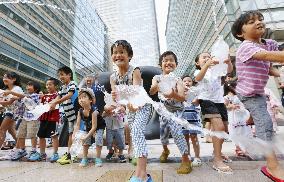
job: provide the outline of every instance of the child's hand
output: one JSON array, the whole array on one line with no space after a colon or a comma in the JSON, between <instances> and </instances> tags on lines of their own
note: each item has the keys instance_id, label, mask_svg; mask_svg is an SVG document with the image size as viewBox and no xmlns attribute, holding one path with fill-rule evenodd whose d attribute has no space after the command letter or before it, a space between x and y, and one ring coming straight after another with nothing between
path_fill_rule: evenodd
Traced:
<instances>
[{"instance_id":1,"label":"child's hand","mask_svg":"<svg viewBox=\"0 0 284 182\"><path fill-rule=\"evenodd\" d=\"M113 113L114 108L115 110L115 106L111 105L112 106L106 106L104 109L105 112L107 116L114 114Z\"/></svg>"},{"instance_id":2,"label":"child's hand","mask_svg":"<svg viewBox=\"0 0 284 182\"><path fill-rule=\"evenodd\" d=\"M7 96L13 93L11 92L13 91L7 90L6 90L3 92L3 96Z\"/></svg>"},{"instance_id":3,"label":"child's hand","mask_svg":"<svg viewBox=\"0 0 284 182\"><path fill-rule=\"evenodd\" d=\"M140 107L137 108L132 105L133 104L128 103L127 106L130 112L136 112L139 108Z\"/></svg>"},{"instance_id":4,"label":"child's hand","mask_svg":"<svg viewBox=\"0 0 284 182\"><path fill-rule=\"evenodd\" d=\"M226 64L232 63L231 62L231 61L230 57L223 62Z\"/></svg>"},{"instance_id":5,"label":"child's hand","mask_svg":"<svg viewBox=\"0 0 284 182\"><path fill-rule=\"evenodd\" d=\"M198 106L199 104L199 100L198 99L194 99L192 102L193 105Z\"/></svg>"},{"instance_id":6,"label":"child's hand","mask_svg":"<svg viewBox=\"0 0 284 182\"><path fill-rule=\"evenodd\" d=\"M82 137L81 140L82 144L84 144L86 142L87 138L86 137Z\"/></svg>"},{"instance_id":7,"label":"child's hand","mask_svg":"<svg viewBox=\"0 0 284 182\"><path fill-rule=\"evenodd\" d=\"M119 113L125 113L125 107L124 107L121 105L120 104L117 108Z\"/></svg>"},{"instance_id":8,"label":"child's hand","mask_svg":"<svg viewBox=\"0 0 284 182\"><path fill-rule=\"evenodd\" d=\"M175 94L175 89L174 91L173 87L171 93L167 94L163 94L165 98L170 99L174 98Z\"/></svg>"},{"instance_id":9,"label":"child's hand","mask_svg":"<svg viewBox=\"0 0 284 182\"><path fill-rule=\"evenodd\" d=\"M220 63L219 62L215 57L211 57L213 58L207 60L205 64L208 68L209 67L213 66Z\"/></svg>"}]
</instances>

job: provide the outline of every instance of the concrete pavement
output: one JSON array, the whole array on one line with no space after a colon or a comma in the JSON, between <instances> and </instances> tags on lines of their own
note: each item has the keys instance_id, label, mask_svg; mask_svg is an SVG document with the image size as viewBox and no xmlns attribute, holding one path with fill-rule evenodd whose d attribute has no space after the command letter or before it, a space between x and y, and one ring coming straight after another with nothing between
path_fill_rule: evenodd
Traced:
<instances>
[{"instance_id":1,"label":"concrete pavement","mask_svg":"<svg viewBox=\"0 0 284 182\"><path fill-rule=\"evenodd\" d=\"M223 146L223 153L229 156L233 159L233 163L229 164L234 171L234 174L230 175L219 174L212 169L211 157L213 149L212 144L208 143L203 143L201 138L201 155L203 163L202 167L194 168L192 173L185 175L180 175L176 174L176 169L179 167L180 155L177 148L171 139L169 147L171 152L169 159L169 163L161 164L158 159L162 149L162 147L159 140L154 140L148 141L149 157L148 170L152 175L155 182L184 182L198 181L201 182L253 182L269 182L270 180L262 175L260 171L261 166L265 165L265 161L260 158L256 161L249 161L245 158L240 158L234 157L234 144L231 142L225 142ZM0 161L0 181L11 181L15 182L19 181L23 182L46 181L97 181L124 182L133 174L135 167L129 163L121 164L115 161L110 163L105 161L104 160L103 167L99 168L95 167L93 163L90 163L88 167L84 168L79 167L77 162L75 163L63 166L59 164L52 164L48 162L22 162ZM282 125L279 132L280 136L284 136L284 128ZM108 152L104 146L102 153L103 159ZM62 154L66 151L66 148L60 148L59 153ZM47 153L49 157L52 152L51 148L47 148ZM90 157L94 156L94 150L90 150ZM7 154L7 151L1 151L0 156ZM284 165L283 156L281 156L281 164Z\"/></svg>"}]
</instances>

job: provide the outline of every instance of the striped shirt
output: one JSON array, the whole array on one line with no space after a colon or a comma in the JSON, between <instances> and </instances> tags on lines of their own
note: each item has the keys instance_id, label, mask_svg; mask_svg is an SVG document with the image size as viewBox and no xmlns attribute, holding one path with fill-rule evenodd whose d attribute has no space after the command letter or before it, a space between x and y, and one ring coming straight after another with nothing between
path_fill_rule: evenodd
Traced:
<instances>
[{"instance_id":1,"label":"striped shirt","mask_svg":"<svg viewBox=\"0 0 284 182\"><path fill-rule=\"evenodd\" d=\"M264 44L260 44L252 42L247 40L243 41L237 51L236 56L236 70L238 78L236 90L240 95L250 97L258 95L264 95L264 88L266 85L269 78L269 74L270 62L268 61L259 60L253 59L254 54L261 51L278 51L278 45L276 41L272 40L263 40Z\"/></svg>"},{"instance_id":2,"label":"striped shirt","mask_svg":"<svg viewBox=\"0 0 284 182\"><path fill-rule=\"evenodd\" d=\"M69 99L65 100L62 104L64 112L65 115L69 122L75 122L76 120L76 114L74 106L74 103L72 101L72 97L76 95L75 94L77 91L77 87L74 81L72 81L67 85L63 85L60 90L58 94L61 98L68 94L70 92L74 93L73 94L73 96Z\"/></svg>"}]
</instances>

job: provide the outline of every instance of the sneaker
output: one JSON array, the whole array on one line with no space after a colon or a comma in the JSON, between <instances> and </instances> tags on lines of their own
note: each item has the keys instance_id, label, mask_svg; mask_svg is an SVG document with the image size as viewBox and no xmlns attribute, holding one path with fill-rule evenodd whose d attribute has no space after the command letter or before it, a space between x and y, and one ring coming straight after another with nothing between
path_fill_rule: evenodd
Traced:
<instances>
[{"instance_id":1,"label":"sneaker","mask_svg":"<svg viewBox=\"0 0 284 182\"><path fill-rule=\"evenodd\" d=\"M106 157L106 160L109 161L113 159L113 157L114 153L108 153Z\"/></svg>"},{"instance_id":2,"label":"sneaker","mask_svg":"<svg viewBox=\"0 0 284 182\"><path fill-rule=\"evenodd\" d=\"M192 167L199 167L203 164L202 163L200 158L194 158L193 162L191 164Z\"/></svg>"},{"instance_id":3,"label":"sneaker","mask_svg":"<svg viewBox=\"0 0 284 182\"><path fill-rule=\"evenodd\" d=\"M135 176L132 176L129 181L130 182L143 182L143 180ZM151 178L150 174L147 174L147 177L146 182L153 182L152 178Z\"/></svg>"},{"instance_id":4,"label":"sneaker","mask_svg":"<svg viewBox=\"0 0 284 182\"><path fill-rule=\"evenodd\" d=\"M59 157L58 153L54 153L50 158L50 161L51 163L56 162L59 158Z\"/></svg>"},{"instance_id":5,"label":"sneaker","mask_svg":"<svg viewBox=\"0 0 284 182\"><path fill-rule=\"evenodd\" d=\"M163 151L160 157L160 162L162 163L166 163L168 159L168 157L170 153L170 151L168 150L163 150Z\"/></svg>"},{"instance_id":6,"label":"sneaker","mask_svg":"<svg viewBox=\"0 0 284 182\"><path fill-rule=\"evenodd\" d=\"M96 158L95 161L95 166L98 167L102 167L102 162L101 158Z\"/></svg>"},{"instance_id":7,"label":"sneaker","mask_svg":"<svg viewBox=\"0 0 284 182\"><path fill-rule=\"evenodd\" d=\"M88 164L88 159L87 158L83 158L80 163L79 166L82 167L86 167Z\"/></svg>"},{"instance_id":8,"label":"sneaker","mask_svg":"<svg viewBox=\"0 0 284 182\"><path fill-rule=\"evenodd\" d=\"M180 174L188 174L192 171L191 162L191 161L187 162L182 162L180 166L177 170L177 173Z\"/></svg>"},{"instance_id":9,"label":"sneaker","mask_svg":"<svg viewBox=\"0 0 284 182\"><path fill-rule=\"evenodd\" d=\"M118 156L120 163L126 163L126 159L124 155L120 155Z\"/></svg>"},{"instance_id":10,"label":"sneaker","mask_svg":"<svg viewBox=\"0 0 284 182\"><path fill-rule=\"evenodd\" d=\"M58 163L60 163L61 165L70 164L72 163L71 157L71 154L70 153L66 154L68 153L64 154L58 161L57 159Z\"/></svg>"},{"instance_id":11,"label":"sneaker","mask_svg":"<svg viewBox=\"0 0 284 182\"><path fill-rule=\"evenodd\" d=\"M16 161L27 155L27 154L26 150L18 150L17 152L13 153L13 156L12 154L11 159L12 161Z\"/></svg>"},{"instance_id":12,"label":"sneaker","mask_svg":"<svg viewBox=\"0 0 284 182\"><path fill-rule=\"evenodd\" d=\"M31 154L29 158L27 159L32 162L37 161L45 161L46 159L46 154L45 153L41 154L37 152L36 152L32 154Z\"/></svg>"},{"instance_id":13,"label":"sneaker","mask_svg":"<svg viewBox=\"0 0 284 182\"><path fill-rule=\"evenodd\" d=\"M131 162L132 164L132 165L136 166L137 164L137 158L132 158Z\"/></svg>"},{"instance_id":14,"label":"sneaker","mask_svg":"<svg viewBox=\"0 0 284 182\"><path fill-rule=\"evenodd\" d=\"M27 158L31 158L29 157L31 156L38 151L32 150L28 153Z\"/></svg>"},{"instance_id":15,"label":"sneaker","mask_svg":"<svg viewBox=\"0 0 284 182\"><path fill-rule=\"evenodd\" d=\"M0 157L0 161L7 160L11 160L12 156L14 156L17 151L16 149L12 149L8 154Z\"/></svg>"}]
</instances>

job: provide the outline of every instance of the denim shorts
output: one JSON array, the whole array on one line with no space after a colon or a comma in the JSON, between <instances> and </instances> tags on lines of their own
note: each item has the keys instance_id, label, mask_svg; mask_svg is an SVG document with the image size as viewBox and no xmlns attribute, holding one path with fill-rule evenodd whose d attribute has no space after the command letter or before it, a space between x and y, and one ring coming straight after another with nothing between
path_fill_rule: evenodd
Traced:
<instances>
[{"instance_id":1,"label":"denim shorts","mask_svg":"<svg viewBox=\"0 0 284 182\"><path fill-rule=\"evenodd\" d=\"M273 125L272 120L267 110L266 96L258 95L251 97L246 97L239 95L238 96L239 98L244 105L245 107L250 113L253 119L255 125L256 137L261 139L265 141L271 141L273 136Z\"/></svg>"}]
</instances>

